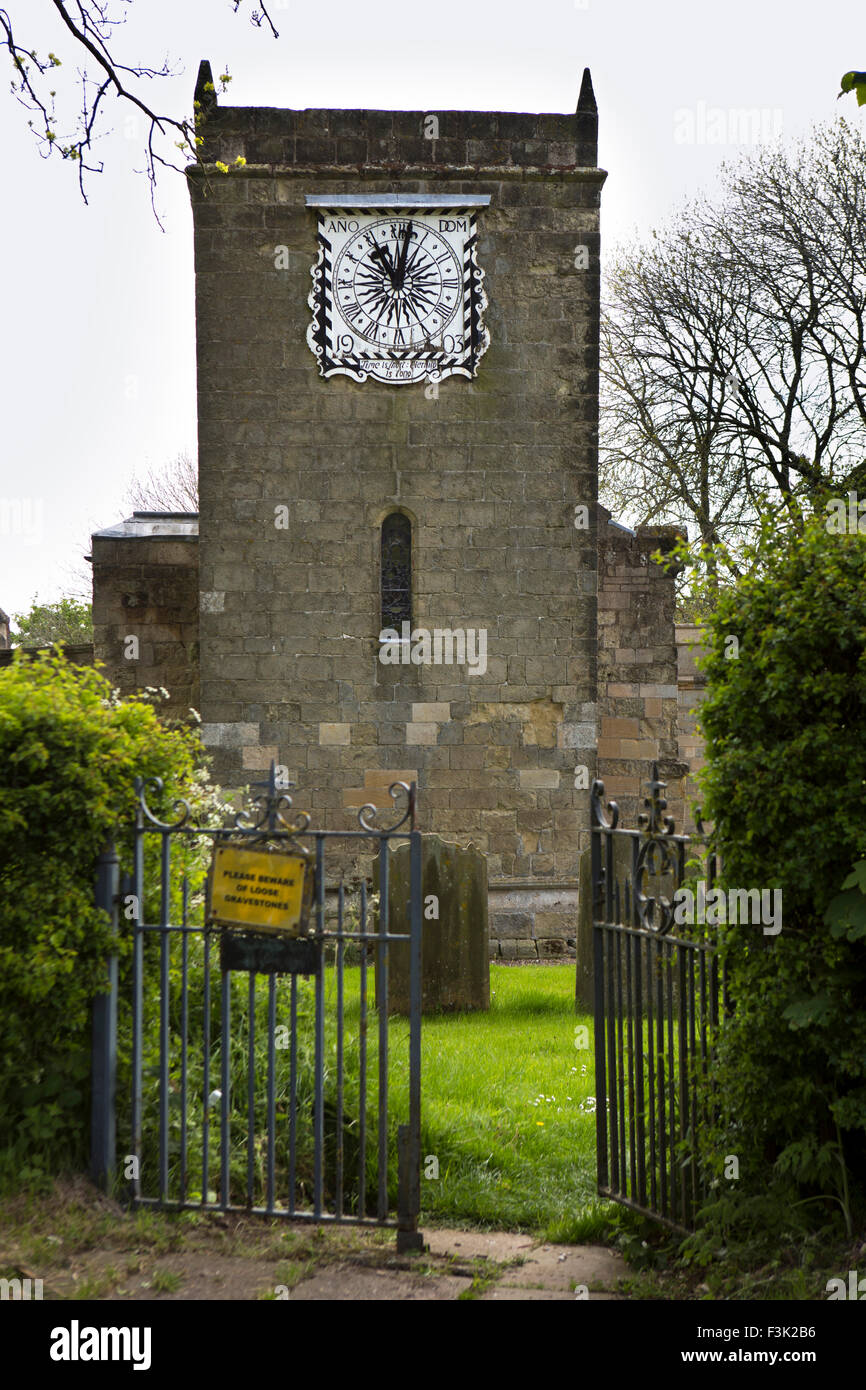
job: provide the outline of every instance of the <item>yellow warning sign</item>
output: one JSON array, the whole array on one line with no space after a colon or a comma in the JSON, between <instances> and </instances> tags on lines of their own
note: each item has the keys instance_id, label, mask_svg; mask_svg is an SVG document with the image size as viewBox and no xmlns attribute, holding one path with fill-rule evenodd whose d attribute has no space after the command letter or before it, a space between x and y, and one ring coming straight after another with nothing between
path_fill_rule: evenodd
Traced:
<instances>
[{"instance_id":1,"label":"yellow warning sign","mask_svg":"<svg viewBox=\"0 0 866 1390\"><path fill-rule=\"evenodd\" d=\"M223 845L215 848L211 872L209 919L219 925L242 926L255 930L297 935L305 929L312 889L308 886L306 861L299 855Z\"/></svg>"}]
</instances>

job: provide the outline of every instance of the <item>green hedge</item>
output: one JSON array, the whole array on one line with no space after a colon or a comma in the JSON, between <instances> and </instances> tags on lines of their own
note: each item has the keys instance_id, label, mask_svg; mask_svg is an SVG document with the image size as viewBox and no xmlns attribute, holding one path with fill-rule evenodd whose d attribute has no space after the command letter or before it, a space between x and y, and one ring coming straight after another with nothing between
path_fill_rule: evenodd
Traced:
<instances>
[{"instance_id":1,"label":"green hedge","mask_svg":"<svg viewBox=\"0 0 866 1390\"><path fill-rule=\"evenodd\" d=\"M131 820L134 777L162 777L166 789L156 808L168 810L173 799L197 785L198 735L193 729L165 727L146 699L121 701L99 671L73 667L56 651L29 660L20 656L0 673L0 947L0 1130L5 1178L18 1181L35 1173L82 1166L87 1150L92 999L103 985L110 934L108 918L93 905L96 859L121 822Z\"/></svg>"},{"instance_id":2,"label":"green hedge","mask_svg":"<svg viewBox=\"0 0 866 1390\"><path fill-rule=\"evenodd\" d=\"M707 765L702 776L703 810L724 863L723 887L782 889L782 929L777 936L764 936L761 926L728 924L719 928L720 948L727 967L732 1013L721 1033L713 1084L721 1111L719 1127L700 1136L705 1161L718 1177L716 1216L788 1229L807 1216L843 1215L849 1234L863 1215L866 1186L866 945L862 921L866 900L853 879L845 895L838 897L854 866L866 856L866 536L828 534L821 517L808 520L801 535L767 526L752 556L752 571L721 597L707 623L707 697L698 714L706 742ZM727 1153L741 1160L737 1182L720 1178Z\"/></svg>"}]
</instances>

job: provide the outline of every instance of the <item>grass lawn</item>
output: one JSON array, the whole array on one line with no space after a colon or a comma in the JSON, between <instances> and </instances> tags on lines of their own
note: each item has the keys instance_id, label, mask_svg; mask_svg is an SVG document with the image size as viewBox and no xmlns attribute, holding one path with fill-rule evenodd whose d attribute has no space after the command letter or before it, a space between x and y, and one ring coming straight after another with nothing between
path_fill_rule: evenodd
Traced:
<instances>
[{"instance_id":1,"label":"grass lawn","mask_svg":"<svg viewBox=\"0 0 866 1390\"><path fill-rule=\"evenodd\" d=\"M604 1206L595 1195L595 1133L592 1017L574 1015L574 970L561 966L491 966L491 1007L489 1012L424 1016L422 1027L422 1220L444 1223L469 1223L543 1233L550 1240L590 1239L602 1231ZM576 1047L576 1025L586 1025L590 1048ZM423 1176L436 1169L427 1156L438 1159L439 1178ZM393 1020L391 1030L406 1029L403 1020Z\"/></svg>"}]
</instances>

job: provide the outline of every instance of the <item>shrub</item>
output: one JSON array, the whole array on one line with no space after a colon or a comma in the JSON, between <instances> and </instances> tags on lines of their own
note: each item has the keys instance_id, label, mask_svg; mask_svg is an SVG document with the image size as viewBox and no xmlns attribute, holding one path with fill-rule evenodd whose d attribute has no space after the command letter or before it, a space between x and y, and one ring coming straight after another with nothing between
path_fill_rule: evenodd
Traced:
<instances>
[{"instance_id":1,"label":"shrub","mask_svg":"<svg viewBox=\"0 0 866 1390\"><path fill-rule=\"evenodd\" d=\"M162 726L151 704L143 699L121 701L98 671L73 667L56 651L28 660L21 655L0 674L0 834L4 848L0 871L0 1109L4 1139L14 1135L14 1163L19 1177L31 1167L79 1166L86 1153L92 998L102 988L111 935L107 916L93 905L96 858L133 810L133 781L137 775L162 777L166 793L157 803L167 811L175 798L195 783L199 739L193 730Z\"/></svg>"},{"instance_id":2,"label":"shrub","mask_svg":"<svg viewBox=\"0 0 866 1390\"><path fill-rule=\"evenodd\" d=\"M13 634L13 640L16 646L31 647L47 646L53 643L89 643L93 641L92 605L73 598L65 597L54 603L40 603L35 597L28 613L15 615L15 626L17 630Z\"/></svg>"},{"instance_id":3,"label":"shrub","mask_svg":"<svg viewBox=\"0 0 866 1390\"><path fill-rule=\"evenodd\" d=\"M782 890L782 930L777 936L763 936L760 926L726 924L718 928L732 1011L720 1033L713 1083L720 1110L719 1126L702 1137L706 1164L720 1174L725 1154L738 1154L741 1172L719 1209L735 1222L760 1204L765 1225L769 1198L779 1229L789 1229L812 1201L844 1211L849 1232L866 1187L866 950L858 915L859 881L848 876L866 852L866 536L828 534L821 518L812 518L799 533L765 527L752 555L752 569L731 591L721 593L706 621L708 694L700 712L708 762L702 778L703 808L723 863L722 886Z\"/></svg>"}]
</instances>

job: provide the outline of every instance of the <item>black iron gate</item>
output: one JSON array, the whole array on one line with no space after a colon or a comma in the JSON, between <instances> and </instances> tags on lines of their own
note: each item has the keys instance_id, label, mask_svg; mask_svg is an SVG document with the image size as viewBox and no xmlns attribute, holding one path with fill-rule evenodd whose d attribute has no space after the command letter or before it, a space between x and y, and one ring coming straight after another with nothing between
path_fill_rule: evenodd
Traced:
<instances>
[{"instance_id":1,"label":"black iron gate","mask_svg":"<svg viewBox=\"0 0 866 1390\"><path fill-rule=\"evenodd\" d=\"M153 815L146 799L162 787L138 782L132 876L116 899L120 929L131 934L131 960L122 960L116 993L102 996L95 1014L93 1172L105 1181L117 1174L133 1205L250 1212L301 1219L397 1227L398 1249L419 1249L420 1164L421 836L415 828L415 786L396 782L389 790L398 821L384 829L374 822L385 813L370 805L358 811L359 830L310 831L308 814L293 812L291 798L278 789L273 765L267 792L227 828L196 825L185 802L172 823ZM309 933L288 943L222 931L205 921L204 867L214 843L300 849L315 868ZM388 931L389 844L409 841L410 851L409 935ZM389 953L398 949L410 974L410 1016L388 1019ZM378 854L380 894L372 900L357 856ZM102 905L110 906L111 856L102 856ZM114 1072L119 1092L130 1097L118 1106L115 1163Z\"/></svg>"},{"instance_id":2,"label":"black iron gate","mask_svg":"<svg viewBox=\"0 0 866 1390\"><path fill-rule=\"evenodd\" d=\"M691 1229L706 1189L697 1154L697 1136L708 1115L700 1083L708 1073L721 1014L724 986L715 949L705 926L693 921L675 931L675 891L685 884L689 850L697 854L698 842L674 831L655 763L643 814L638 817L638 829L620 828L615 801L605 811L603 782L595 781L592 791L592 868L597 1128L597 1180L599 1193L683 1231ZM702 869L708 889L714 880L714 861L710 856Z\"/></svg>"}]
</instances>

